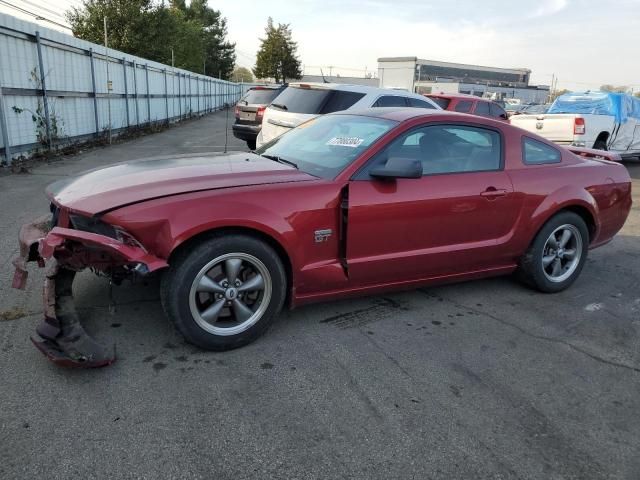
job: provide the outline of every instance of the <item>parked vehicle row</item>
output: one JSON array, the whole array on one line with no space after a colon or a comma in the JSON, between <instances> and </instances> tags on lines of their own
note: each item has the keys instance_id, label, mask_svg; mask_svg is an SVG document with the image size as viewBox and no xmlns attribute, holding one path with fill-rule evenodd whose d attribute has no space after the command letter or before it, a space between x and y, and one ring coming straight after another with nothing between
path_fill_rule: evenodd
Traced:
<instances>
[{"instance_id":1,"label":"parked vehicle row","mask_svg":"<svg viewBox=\"0 0 640 480\"><path fill-rule=\"evenodd\" d=\"M266 108L263 118L263 125L256 142L258 147L267 143L293 128L315 117L339 111L347 111L365 108L396 107L410 107L428 109L440 109L434 102L420 95L400 90L385 89L366 86L329 83L292 83Z\"/></svg>"},{"instance_id":2,"label":"parked vehicle row","mask_svg":"<svg viewBox=\"0 0 640 480\"><path fill-rule=\"evenodd\" d=\"M581 158L544 138L495 119L440 110L430 100L396 92L369 92L332 88L288 87L265 112L265 118L282 119L267 112L313 115L312 119L279 135L253 152L202 154L126 162L60 180L47 188L52 214L21 229L20 254L15 260L14 287L25 287L27 262L50 263L45 285L45 318L33 343L51 360L62 365L96 367L114 362L114 350L101 345L86 334L72 300L73 283L77 272L87 268L118 282L160 272L162 309L188 341L207 350L226 350L250 343L266 331L283 308L324 300L515 273L526 283L543 292L558 292L570 286L583 270L589 249L606 244L622 228L631 208L631 180L625 167L610 161ZM333 102L353 105L355 92L367 105L391 101L404 104L396 107L355 109L319 116ZM407 108L414 101L423 108Z\"/></svg>"},{"instance_id":3,"label":"parked vehicle row","mask_svg":"<svg viewBox=\"0 0 640 480\"><path fill-rule=\"evenodd\" d=\"M286 86L261 86L251 88L236 105L235 112L236 120L233 126L234 136L247 142L248 147L252 150L270 141L306 121L320 115L353 109L391 107L410 107L449 110L508 121L509 116L502 106L491 100L472 95L443 93L422 95L414 94L401 90L385 89L356 85L317 83L293 83Z\"/></svg>"}]
</instances>

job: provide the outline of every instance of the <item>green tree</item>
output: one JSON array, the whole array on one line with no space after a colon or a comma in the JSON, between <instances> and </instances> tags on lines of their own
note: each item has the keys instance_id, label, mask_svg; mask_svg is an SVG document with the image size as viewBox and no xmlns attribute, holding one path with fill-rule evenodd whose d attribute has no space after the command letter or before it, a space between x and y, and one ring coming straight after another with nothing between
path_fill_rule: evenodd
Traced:
<instances>
[{"instance_id":1,"label":"green tree","mask_svg":"<svg viewBox=\"0 0 640 480\"><path fill-rule=\"evenodd\" d=\"M227 31L226 22L219 11L209 8L204 0L192 0L188 7L184 0L170 0L170 6L150 0L83 0L82 5L67 12L67 18L76 37L101 45L104 41L103 18L107 18L110 47L127 53L170 65L173 49L176 67L229 79L235 63L235 45L226 40Z\"/></svg>"},{"instance_id":2,"label":"green tree","mask_svg":"<svg viewBox=\"0 0 640 480\"><path fill-rule=\"evenodd\" d=\"M189 56L189 69L226 79L230 78L234 68L236 58L235 51L235 44L226 40L227 30L226 20L219 11L208 7L207 0L192 0L187 7L185 0L171 0L172 9L183 14L184 21L190 25L189 29L198 29L200 33L200 49L196 52L192 52ZM193 48L193 44L182 44L187 49ZM199 63L194 63L194 56L199 56Z\"/></svg>"},{"instance_id":3,"label":"green tree","mask_svg":"<svg viewBox=\"0 0 640 480\"><path fill-rule=\"evenodd\" d=\"M249 83L254 81L253 75L249 69L244 67L236 67L233 72L231 78L233 82L242 82Z\"/></svg>"},{"instance_id":4,"label":"green tree","mask_svg":"<svg viewBox=\"0 0 640 480\"><path fill-rule=\"evenodd\" d=\"M297 79L301 78L302 74L300 61L297 57L297 43L293 41L291 29L289 24L279 24L275 27L270 16L265 30L266 36L261 41L261 45L256 57L256 63L253 72L257 78L273 78L276 83L284 82L288 79Z\"/></svg>"},{"instance_id":5,"label":"green tree","mask_svg":"<svg viewBox=\"0 0 640 480\"><path fill-rule=\"evenodd\" d=\"M161 8L155 7L150 0L85 0L81 7L74 7L66 13L67 18L72 28L74 36L98 44L104 44L104 29L103 20L106 16L109 36L109 47L154 60L159 60L158 46L166 44L166 38L174 33L175 27L168 15L162 15Z\"/></svg>"}]
</instances>

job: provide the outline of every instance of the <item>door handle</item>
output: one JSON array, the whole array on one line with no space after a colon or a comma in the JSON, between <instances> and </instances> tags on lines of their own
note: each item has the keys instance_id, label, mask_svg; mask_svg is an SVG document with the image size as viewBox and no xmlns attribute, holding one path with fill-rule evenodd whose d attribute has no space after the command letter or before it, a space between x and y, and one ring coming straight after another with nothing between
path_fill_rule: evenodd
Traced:
<instances>
[{"instance_id":1,"label":"door handle","mask_svg":"<svg viewBox=\"0 0 640 480\"><path fill-rule=\"evenodd\" d=\"M504 196L508 193L506 189L497 189L494 187L488 187L486 190L479 194L482 196L490 200L495 198Z\"/></svg>"}]
</instances>

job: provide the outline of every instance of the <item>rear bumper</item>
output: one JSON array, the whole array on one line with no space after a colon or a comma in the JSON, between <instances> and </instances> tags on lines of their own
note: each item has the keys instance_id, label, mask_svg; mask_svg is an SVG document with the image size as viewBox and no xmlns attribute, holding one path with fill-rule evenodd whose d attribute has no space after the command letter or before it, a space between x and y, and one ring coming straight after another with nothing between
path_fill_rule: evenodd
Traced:
<instances>
[{"instance_id":1,"label":"rear bumper","mask_svg":"<svg viewBox=\"0 0 640 480\"><path fill-rule=\"evenodd\" d=\"M168 266L165 260L148 253L141 247L128 245L106 236L66 228L56 227L50 230L50 214L22 227L19 234L20 254L12 261L15 269L12 287L19 289L25 289L28 275L27 264L36 261L41 268L49 263L43 290L44 320L37 328L38 338L31 339L35 346L51 361L61 366L90 368L108 365L115 361L115 348L107 348L98 343L84 331L73 300L72 287L76 273L88 267L107 272L116 267L132 268L137 272L148 273Z\"/></svg>"},{"instance_id":2,"label":"rear bumper","mask_svg":"<svg viewBox=\"0 0 640 480\"><path fill-rule=\"evenodd\" d=\"M237 138L243 140L255 140L257 137L261 129L261 125L253 125L237 124L233 124L232 127L233 135Z\"/></svg>"}]
</instances>

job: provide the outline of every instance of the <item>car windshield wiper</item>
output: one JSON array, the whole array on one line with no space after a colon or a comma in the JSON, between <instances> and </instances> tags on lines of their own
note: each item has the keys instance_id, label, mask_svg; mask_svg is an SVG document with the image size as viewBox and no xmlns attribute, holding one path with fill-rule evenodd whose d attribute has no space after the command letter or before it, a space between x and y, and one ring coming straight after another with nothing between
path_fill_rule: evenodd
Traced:
<instances>
[{"instance_id":1,"label":"car windshield wiper","mask_svg":"<svg viewBox=\"0 0 640 480\"><path fill-rule=\"evenodd\" d=\"M289 160L283 159L283 158L276 155L262 154L261 156L274 161L292 166L297 169L299 168L297 164Z\"/></svg>"},{"instance_id":2,"label":"car windshield wiper","mask_svg":"<svg viewBox=\"0 0 640 480\"><path fill-rule=\"evenodd\" d=\"M288 107L286 105L282 104L275 103L271 103L270 107L271 106L285 111L288 111Z\"/></svg>"}]
</instances>

